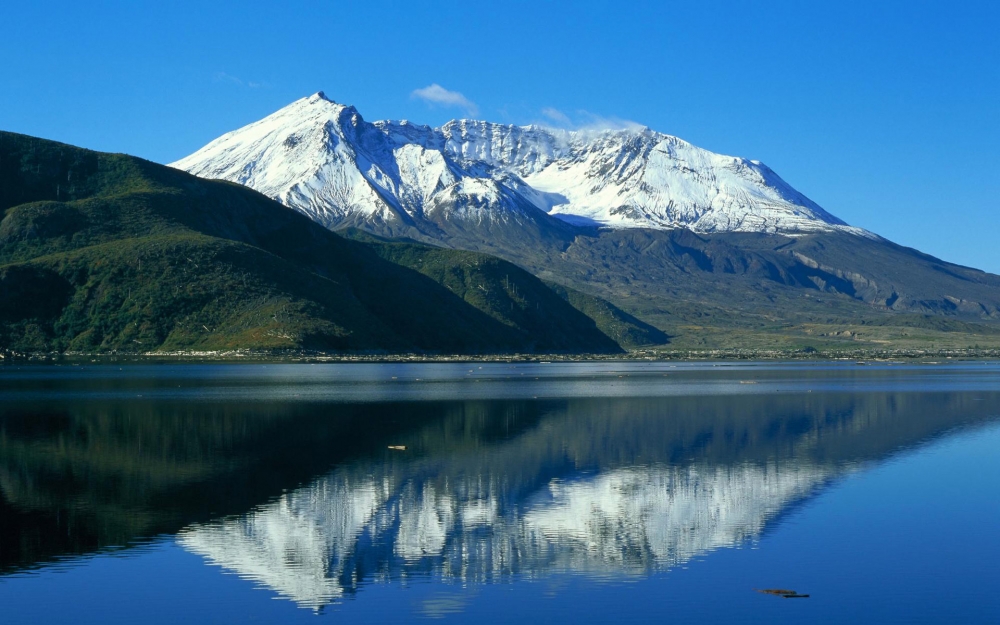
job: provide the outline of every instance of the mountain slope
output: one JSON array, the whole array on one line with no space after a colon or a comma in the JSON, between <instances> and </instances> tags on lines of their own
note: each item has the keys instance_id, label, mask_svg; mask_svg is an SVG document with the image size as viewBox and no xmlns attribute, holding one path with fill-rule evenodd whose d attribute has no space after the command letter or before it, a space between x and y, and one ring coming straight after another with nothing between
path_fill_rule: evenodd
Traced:
<instances>
[{"instance_id":1,"label":"mountain slope","mask_svg":"<svg viewBox=\"0 0 1000 625\"><path fill-rule=\"evenodd\" d=\"M505 255L536 275L600 297L673 336L674 345L711 348L744 346L793 348L822 344L832 347L925 347L996 345L1000 326L1000 277L949 263L884 240L873 240L844 233L822 233L794 236L741 233L698 234L685 230L616 229L578 235L570 245L538 241Z\"/></svg>"},{"instance_id":2,"label":"mountain slope","mask_svg":"<svg viewBox=\"0 0 1000 625\"><path fill-rule=\"evenodd\" d=\"M613 302L622 311L692 345L732 347L734 331L851 341L867 335L878 345L908 342L913 328L969 334L969 346L978 343L977 334L993 335L1000 313L1000 277L942 261L847 225L806 198L760 162L709 153L674 137L642 128L575 132L462 120L435 129L406 122L365 122L354 108L335 104L321 93L300 100L261 121L228 134L173 165L204 177L225 179L253 187L333 229L358 228L374 234L491 254L505 259L552 283ZM858 325L896 328L892 331L858 331ZM928 316L945 317L948 321L928 321Z\"/></svg>"},{"instance_id":3,"label":"mountain slope","mask_svg":"<svg viewBox=\"0 0 1000 625\"><path fill-rule=\"evenodd\" d=\"M666 334L626 313L606 301L554 283L542 283L518 266L484 254L451 250L419 244L385 241L364 237L379 256L389 261L415 270L431 278L477 308L486 311L503 323L523 328L532 333L545 333L551 324L564 324L563 331L570 336L589 333L593 324L617 345L627 348L666 344L670 340ZM562 314L566 304L583 313L587 319ZM564 300L565 304L554 301L554 296ZM359 238L359 233L354 232L351 237Z\"/></svg>"},{"instance_id":4,"label":"mountain slope","mask_svg":"<svg viewBox=\"0 0 1000 625\"><path fill-rule=\"evenodd\" d=\"M522 351L619 352L618 345L598 330L594 322L523 271L516 286L522 296L516 304L529 312L515 319L510 315L510 302L468 301L424 274L383 259L369 245L345 239L243 186L204 180L133 157L98 153L12 133L0 133L0 296L0 348L17 350L142 351L161 349L256 348L469 353ZM446 255L439 262L458 266L468 261L466 254ZM495 278L484 287L499 289Z\"/></svg>"}]
</instances>

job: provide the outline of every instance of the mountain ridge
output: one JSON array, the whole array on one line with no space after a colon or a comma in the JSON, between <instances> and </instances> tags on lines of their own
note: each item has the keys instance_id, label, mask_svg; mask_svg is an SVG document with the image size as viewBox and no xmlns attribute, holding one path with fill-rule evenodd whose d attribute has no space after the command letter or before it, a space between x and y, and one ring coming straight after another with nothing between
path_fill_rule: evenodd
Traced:
<instances>
[{"instance_id":1,"label":"mountain ridge","mask_svg":"<svg viewBox=\"0 0 1000 625\"><path fill-rule=\"evenodd\" d=\"M1000 321L1000 277L952 264L843 223L790 186L762 163L714 154L646 128L579 132L456 120L435 129L405 121L366 122L355 109L316 95L301 99L259 121L224 136L173 165L201 176L226 179L255 188L336 231L359 230L386 238L487 253L508 260L548 282L615 303L621 311L672 337L674 346L691 348L774 347L794 349L829 346L942 344L968 340L971 348Z\"/></svg>"},{"instance_id":2,"label":"mountain ridge","mask_svg":"<svg viewBox=\"0 0 1000 625\"><path fill-rule=\"evenodd\" d=\"M404 121L366 122L354 106L338 104L320 92L296 101L261 120L221 136L193 154L169 165L203 177L225 179L250 186L334 229L369 222L395 226L396 232L409 225L434 236L436 229L449 230L447 221L537 223L540 230L559 229L556 220L576 225L619 228L689 229L699 232L801 232L843 230L865 236L875 236L844 223L801 194L759 161L715 154L672 136L642 128L573 131L536 126L516 126L473 120L452 120L437 129Z\"/></svg>"}]
</instances>

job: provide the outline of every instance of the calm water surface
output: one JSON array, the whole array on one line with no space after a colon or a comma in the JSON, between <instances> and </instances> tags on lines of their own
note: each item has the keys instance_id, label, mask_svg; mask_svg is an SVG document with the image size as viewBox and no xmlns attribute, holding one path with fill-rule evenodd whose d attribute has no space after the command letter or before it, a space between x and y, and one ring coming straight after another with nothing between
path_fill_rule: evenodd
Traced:
<instances>
[{"instance_id":1,"label":"calm water surface","mask_svg":"<svg viewBox=\"0 0 1000 625\"><path fill-rule=\"evenodd\" d=\"M412 621L598 623L1000 623L1000 365L994 363L885 365L831 364L688 364L604 362L561 364L42 366L0 368L0 623L355 623ZM779 588L810 596L791 600L756 591Z\"/></svg>"}]
</instances>

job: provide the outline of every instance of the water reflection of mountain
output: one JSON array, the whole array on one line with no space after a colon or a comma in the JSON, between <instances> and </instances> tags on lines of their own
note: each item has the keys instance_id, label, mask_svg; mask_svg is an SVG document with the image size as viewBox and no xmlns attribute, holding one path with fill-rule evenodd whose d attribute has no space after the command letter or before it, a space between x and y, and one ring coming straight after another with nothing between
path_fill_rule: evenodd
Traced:
<instances>
[{"instance_id":1,"label":"water reflection of mountain","mask_svg":"<svg viewBox=\"0 0 1000 625\"><path fill-rule=\"evenodd\" d=\"M651 399L577 400L545 403L467 404L392 441L407 446L407 452L384 452L342 464L325 475L243 515L190 526L179 534L184 547L306 606L317 608L369 582L396 579L419 573L472 582L492 581L514 575L539 576L555 570L615 575L669 567L717 548L736 545L760 535L770 521L841 473L957 427L995 416L1000 396L948 394L803 395ZM495 439L478 436L482 428L521 423Z\"/></svg>"},{"instance_id":2,"label":"water reflection of mountain","mask_svg":"<svg viewBox=\"0 0 1000 625\"><path fill-rule=\"evenodd\" d=\"M55 379L44 369L31 384L19 378L0 379L0 570L4 573L110 548L122 548L182 530L186 543L253 578L253 566L262 565L288 576L272 584L313 584L313 590L282 591L313 606L368 581L424 571L468 580L562 569L594 571L646 570L758 534L769 519L854 463L877 459L958 426L981 422L1000 412L1000 394L987 392L799 393L756 392L692 397L349 403L294 398L297 392L321 387L327 376L306 388L279 379L282 401L270 399L270 389L251 401L239 390L255 384L236 369L209 383L211 401L203 400L185 377L172 378L160 372L118 379L100 372ZM317 559L300 567L271 565L270 549L287 559ZM303 546L278 550L284 536ZM387 452L388 444L407 445L404 453ZM236 540L225 528L246 533L245 541Z\"/></svg>"},{"instance_id":3,"label":"water reflection of mountain","mask_svg":"<svg viewBox=\"0 0 1000 625\"><path fill-rule=\"evenodd\" d=\"M768 466L710 467L647 467L615 470L570 482L553 481L526 501L503 504L502 481L495 476L468 476L448 481L449 490L384 474L357 481L338 472L241 517L189 528L180 534L181 545L219 565L271 588L305 606L320 607L368 580L398 578L415 571L427 571L464 581L490 581L514 574L534 576L554 570L608 574L643 571L673 565L717 548L731 546L760 534L767 520L829 478L833 472L816 467L774 464Z\"/></svg>"}]
</instances>

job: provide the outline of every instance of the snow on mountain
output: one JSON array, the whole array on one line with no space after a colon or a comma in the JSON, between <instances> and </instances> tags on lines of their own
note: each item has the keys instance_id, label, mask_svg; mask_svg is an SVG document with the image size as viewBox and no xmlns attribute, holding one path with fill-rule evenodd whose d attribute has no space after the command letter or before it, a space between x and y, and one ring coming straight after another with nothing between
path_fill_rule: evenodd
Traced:
<instances>
[{"instance_id":1,"label":"snow on mountain","mask_svg":"<svg viewBox=\"0 0 1000 625\"><path fill-rule=\"evenodd\" d=\"M867 235L823 210L758 161L716 154L647 128L569 131L533 126L522 127L469 120L452 121L439 128L392 121L365 122L355 108L332 102L321 92L295 102L264 119L227 134L171 166L202 177L224 179L249 186L331 227L372 224L443 225L453 222L521 223L545 218L542 212L570 223L618 228L687 228L700 232L800 232L842 230Z\"/></svg>"}]
</instances>

